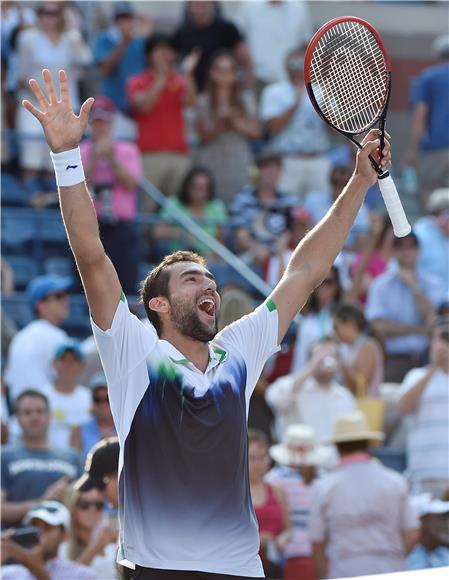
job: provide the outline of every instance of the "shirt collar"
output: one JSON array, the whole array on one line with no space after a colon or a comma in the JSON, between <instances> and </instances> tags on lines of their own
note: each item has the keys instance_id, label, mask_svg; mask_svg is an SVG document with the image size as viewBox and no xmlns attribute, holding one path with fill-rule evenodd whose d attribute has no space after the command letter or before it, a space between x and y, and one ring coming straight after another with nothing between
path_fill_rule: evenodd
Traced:
<instances>
[{"instance_id":1,"label":"shirt collar","mask_svg":"<svg viewBox=\"0 0 449 580\"><path fill-rule=\"evenodd\" d=\"M356 452L345 457L341 458L338 465L340 467L353 464L366 462L371 460L371 456L368 453L364 452Z\"/></svg>"},{"instance_id":2,"label":"shirt collar","mask_svg":"<svg viewBox=\"0 0 449 580\"><path fill-rule=\"evenodd\" d=\"M228 357L228 352L220 347L209 344L208 346L209 352L209 359L208 366L206 370L206 373L220 364L225 362ZM197 367L186 357L178 357L169 355L170 360L177 365L182 365L198 371ZM173 349L177 354L182 354L176 349L171 345Z\"/></svg>"}]
</instances>

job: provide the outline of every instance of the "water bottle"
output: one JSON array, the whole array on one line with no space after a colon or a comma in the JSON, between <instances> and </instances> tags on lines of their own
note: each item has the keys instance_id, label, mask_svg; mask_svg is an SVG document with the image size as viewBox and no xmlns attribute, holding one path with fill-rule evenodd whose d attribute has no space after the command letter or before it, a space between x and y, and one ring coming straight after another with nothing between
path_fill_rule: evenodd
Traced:
<instances>
[{"instance_id":1,"label":"water bottle","mask_svg":"<svg viewBox=\"0 0 449 580\"><path fill-rule=\"evenodd\" d=\"M414 168L410 166L404 168L402 175L402 185L403 193L412 196L417 194L418 188L418 184L416 172Z\"/></svg>"}]
</instances>

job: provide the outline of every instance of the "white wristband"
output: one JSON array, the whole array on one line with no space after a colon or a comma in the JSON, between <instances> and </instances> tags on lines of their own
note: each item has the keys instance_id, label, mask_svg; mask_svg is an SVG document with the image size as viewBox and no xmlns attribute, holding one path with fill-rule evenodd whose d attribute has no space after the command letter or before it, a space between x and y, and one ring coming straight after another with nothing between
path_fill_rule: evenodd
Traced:
<instances>
[{"instance_id":1,"label":"white wristband","mask_svg":"<svg viewBox=\"0 0 449 580\"><path fill-rule=\"evenodd\" d=\"M85 178L79 146L78 148L57 153L50 152L55 171L57 186L60 187L72 186L84 182Z\"/></svg>"}]
</instances>

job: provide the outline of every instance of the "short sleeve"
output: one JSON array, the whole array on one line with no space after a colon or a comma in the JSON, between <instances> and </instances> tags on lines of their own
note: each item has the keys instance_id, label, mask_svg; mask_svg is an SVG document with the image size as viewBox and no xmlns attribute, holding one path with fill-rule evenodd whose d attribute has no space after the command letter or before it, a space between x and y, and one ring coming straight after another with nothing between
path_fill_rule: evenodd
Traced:
<instances>
[{"instance_id":1,"label":"short sleeve","mask_svg":"<svg viewBox=\"0 0 449 580\"><path fill-rule=\"evenodd\" d=\"M243 317L237 321L224 328L216 337L216 341L224 347L232 350L242 356L246 364L248 373L246 395L248 400L251 395L259 378L265 364L269 357L280 349L278 342L278 315L275 305L271 300L267 300L252 313Z\"/></svg>"},{"instance_id":2,"label":"short sleeve","mask_svg":"<svg viewBox=\"0 0 449 580\"><path fill-rule=\"evenodd\" d=\"M399 391L400 396L401 396L408 392L423 376L427 372L427 368L416 368L409 371L405 376L400 387L400 393Z\"/></svg>"},{"instance_id":3,"label":"short sleeve","mask_svg":"<svg viewBox=\"0 0 449 580\"><path fill-rule=\"evenodd\" d=\"M2 448L1 459L1 489L7 492L9 487L9 454Z\"/></svg>"},{"instance_id":4,"label":"short sleeve","mask_svg":"<svg viewBox=\"0 0 449 580\"><path fill-rule=\"evenodd\" d=\"M309 521L309 529L308 529L310 540L313 542L323 542L326 538L326 531L324 513L323 496L322 487L318 481L314 486L311 502L311 507Z\"/></svg>"},{"instance_id":5,"label":"short sleeve","mask_svg":"<svg viewBox=\"0 0 449 580\"><path fill-rule=\"evenodd\" d=\"M156 345L158 340L157 334L154 327L146 325L130 312L126 299L123 294L116 311L110 329L104 331L98 327L92 319L91 320L95 341L98 349L103 367L109 386L124 378L132 372L138 364L142 362Z\"/></svg>"},{"instance_id":6,"label":"short sleeve","mask_svg":"<svg viewBox=\"0 0 449 580\"><path fill-rule=\"evenodd\" d=\"M294 102L294 94L290 95L287 86L283 84L278 83L276 84L267 86L262 93L260 105L260 117L263 121L267 121L282 114L292 106ZM293 95L293 99L289 97Z\"/></svg>"}]
</instances>

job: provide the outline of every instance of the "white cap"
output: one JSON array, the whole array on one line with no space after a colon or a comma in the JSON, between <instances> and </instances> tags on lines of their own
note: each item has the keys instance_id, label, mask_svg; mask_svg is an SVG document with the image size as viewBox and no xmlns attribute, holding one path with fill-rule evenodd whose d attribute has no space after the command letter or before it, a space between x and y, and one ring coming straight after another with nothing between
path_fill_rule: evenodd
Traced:
<instances>
[{"instance_id":1,"label":"white cap","mask_svg":"<svg viewBox=\"0 0 449 580\"><path fill-rule=\"evenodd\" d=\"M25 525L29 525L33 519L38 519L43 521L52 526L62 525L66 529L68 529L70 524L70 514L67 508L62 503L55 501L50 501L50 500L38 504L29 510L24 519Z\"/></svg>"},{"instance_id":2,"label":"white cap","mask_svg":"<svg viewBox=\"0 0 449 580\"><path fill-rule=\"evenodd\" d=\"M427 493L423 493L412 497L410 499L413 508L418 516L419 517L429 514L440 514L449 513L449 501L442 501L442 500L433 498L431 494Z\"/></svg>"}]
</instances>

